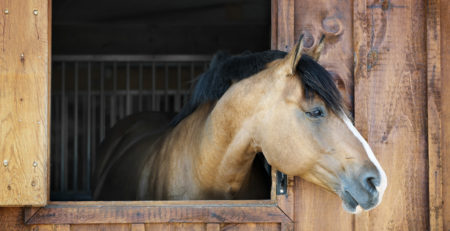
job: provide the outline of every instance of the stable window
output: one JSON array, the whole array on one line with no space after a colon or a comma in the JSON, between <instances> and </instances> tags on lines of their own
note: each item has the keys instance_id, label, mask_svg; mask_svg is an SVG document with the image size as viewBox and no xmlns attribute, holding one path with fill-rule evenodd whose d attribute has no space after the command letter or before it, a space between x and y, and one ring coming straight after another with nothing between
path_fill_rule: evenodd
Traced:
<instances>
[{"instance_id":1,"label":"stable window","mask_svg":"<svg viewBox=\"0 0 450 231\"><path fill-rule=\"evenodd\" d=\"M189 96L192 80L206 69L213 54L220 48L235 54L247 51L262 51L270 48L271 32L271 1L180 1L165 3L150 1L125 4L121 1L76 1L54 0L51 8L48 0L38 0L39 4L12 1L9 5L4 17L19 28L27 28L11 34L4 41L6 55L3 59L9 68L1 87L1 91L13 91L0 98L2 124L0 136L4 139L0 142L2 162L0 206L37 206L27 208L25 214L25 224L75 224L184 222L199 223L269 223L274 226L291 223L293 214L292 179L272 169L269 175L271 183L266 200L178 201L92 201L90 181L98 145L115 123L122 118L133 113L149 110L177 113ZM38 33L29 33L33 29Z\"/></svg>"},{"instance_id":2,"label":"stable window","mask_svg":"<svg viewBox=\"0 0 450 231\"><path fill-rule=\"evenodd\" d=\"M197 76L206 71L213 54L219 50L225 50L234 55L247 51L260 51L270 49L270 1L242 1L234 2L217 0L212 2L192 1L188 4L181 2L157 3L153 1L122 5L123 1L110 1L105 5L100 1L54 1L53 12L53 39L51 107L51 201L81 201L92 200L92 176L98 161L98 148L116 122L130 115L150 111L177 114L188 99L190 91ZM266 198L270 200L270 185L268 185Z\"/></svg>"}]
</instances>

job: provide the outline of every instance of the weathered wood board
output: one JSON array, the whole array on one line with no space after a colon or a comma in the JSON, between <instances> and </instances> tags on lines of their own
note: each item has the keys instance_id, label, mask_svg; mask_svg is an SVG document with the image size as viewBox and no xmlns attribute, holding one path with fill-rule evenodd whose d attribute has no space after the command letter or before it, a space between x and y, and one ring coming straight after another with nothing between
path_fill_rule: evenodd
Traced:
<instances>
[{"instance_id":1,"label":"weathered wood board","mask_svg":"<svg viewBox=\"0 0 450 231\"><path fill-rule=\"evenodd\" d=\"M41 205L45 205L48 196L49 130L49 87L50 80L49 69L50 41L49 16L48 11L50 6L48 0L31 0L27 1L5 0L0 0L0 134L0 206Z\"/></svg>"},{"instance_id":2,"label":"weathered wood board","mask_svg":"<svg viewBox=\"0 0 450 231\"><path fill-rule=\"evenodd\" d=\"M390 1L356 0L354 4L354 43L356 64L355 69L355 118L356 126L367 139L379 161L385 170L388 178L388 185L382 204L371 212L356 215L355 224L355 230L429 230L428 190L427 123L427 95L426 16L426 6L424 0L402 1Z\"/></svg>"},{"instance_id":3,"label":"weathered wood board","mask_svg":"<svg viewBox=\"0 0 450 231\"><path fill-rule=\"evenodd\" d=\"M439 119L440 127L431 127L434 131L429 133L429 141L431 134L440 134L435 141L434 149L429 151L430 155L430 188L430 228L433 230L450 230L450 1L442 0L429 1L435 11L429 13L430 17L430 21L436 22L435 33L428 31L430 43L437 43L436 51L428 49L428 58L435 57L430 61L436 64L436 69L429 65L428 78L430 83L428 87L429 96L434 97L429 99L429 114L433 113L437 113L435 119ZM430 100L436 100L436 110L435 112ZM429 124L433 122L429 117ZM432 28L433 24L428 26ZM430 84L436 81L434 85ZM432 140L437 137L431 137ZM430 39L431 35L434 40Z\"/></svg>"}]
</instances>

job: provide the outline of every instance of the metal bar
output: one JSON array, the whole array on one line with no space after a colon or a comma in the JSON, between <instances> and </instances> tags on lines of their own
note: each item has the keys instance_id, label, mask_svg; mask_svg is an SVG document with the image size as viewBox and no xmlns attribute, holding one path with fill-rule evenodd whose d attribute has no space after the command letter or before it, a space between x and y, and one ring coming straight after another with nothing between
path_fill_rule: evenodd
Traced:
<instances>
[{"instance_id":1,"label":"metal bar","mask_svg":"<svg viewBox=\"0 0 450 231\"><path fill-rule=\"evenodd\" d=\"M143 65L141 62L139 65L139 81L138 79L139 83L139 112L142 112L143 110L143 100L142 96L143 90Z\"/></svg>"},{"instance_id":2,"label":"metal bar","mask_svg":"<svg viewBox=\"0 0 450 231\"><path fill-rule=\"evenodd\" d=\"M91 141L92 146L91 150L92 154L91 159L91 165L89 166L96 166L96 152L97 146L96 148L97 142L97 130L98 132L97 125L97 118L96 95L94 95L91 100L92 100L92 107L93 105L92 116L93 120L92 121L92 143ZM95 171L90 171L93 172Z\"/></svg>"},{"instance_id":3,"label":"metal bar","mask_svg":"<svg viewBox=\"0 0 450 231\"><path fill-rule=\"evenodd\" d=\"M126 106L124 102L124 97L122 96L120 97L119 98L119 118L122 119L124 117L125 113L125 106Z\"/></svg>"},{"instance_id":4,"label":"metal bar","mask_svg":"<svg viewBox=\"0 0 450 231\"><path fill-rule=\"evenodd\" d=\"M101 80L100 87L101 94L100 95L100 141L102 141L104 139L105 135L105 105L104 86L104 63L102 62L100 66L101 70L100 71L100 76Z\"/></svg>"},{"instance_id":5,"label":"metal bar","mask_svg":"<svg viewBox=\"0 0 450 231\"><path fill-rule=\"evenodd\" d=\"M175 100L175 111L179 111L181 108L181 65L179 62L177 65L177 88Z\"/></svg>"},{"instance_id":6,"label":"metal bar","mask_svg":"<svg viewBox=\"0 0 450 231\"><path fill-rule=\"evenodd\" d=\"M156 95L155 93L156 91L156 72L155 67L156 69L155 62L152 62L152 111L156 111L157 110L156 105L156 97L155 99Z\"/></svg>"},{"instance_id":7,"label":"metal bar","mask_svg":"<svg viewBox=\"0 0 450 231\"><path fill-rule=\"evenodd\" d=\"M110 96L114 94L116 95L116 98L119 98L121 96L126 97L126 90L118 90L114 93L111 91L106 91L105 89L104 93L105 97ZM131 88L129 94L132 96L138 96L140 91L136 90L131 90ZM157 95L162 95L166 94L166 91L163 89L159 90L156 90L155 93ZM177 91L176 89L169 89L167 92L170 95L176 95ZM92 96L100 96L102 92L93 90L91 92ZM150 90L144 90L142 91L143 95L150 95L154 91ZM87 96L87 91L82 91L79 89L78 95L81 96ZM72 96L75 94L72 92L65 92L66 96ZM188 90L181 90L181 93L187 93L190 91ZM53 94L59 96L60 94L58 93Z\"/></svg>"},{"instance_id":8,"label":"metal bar","mask_svg":"<svg viewBox=\"0 0 450 231\"><path fill-rule=\"evenodd\" d=\"M132 110L132 104L130 92L130 64L128 61L126 64L126 116L130 115Z\"/></svg>"},{"instance_id":9,"label":"metal bar","mask_svg":"<svg viewBox=\"0 0 450 231\"><path fill-rule=\"evenodd\" d=\"M56 163L61 163L61 153L57 154L58 149L58 145L61 144L61 134L58 134L58 130L53 128L55 128L59 125L61 125L61 108L60 108L62 103L61 101L61 97L56 97L52 95L51 99L52 107L52 111L53 109L55 113L55 115L52 119L52 131L51 142L53 145L51 152L52 158L55 162L54 162L51 174L53 174L55 184L51 187L56 190L61 190L61 165Z\"/></svg>"},{"instance_id":10,"label":"metal bar","mask_svg":"<svg viewBox=\"0 0 450 231\"><path fill-rule=\"evenodd\" d=\"M191 66L189 67L191 67L190 72L190 80L192 84L192 80L193 81L195 76L194 75L195 67L195 63L193 62L191 62Z\"/></svg>"},{"instance_id":11,"label":"metal bar","mask_svg":"<svg viewBox=\"0 0 450 231\"><path fill-rule=\"evenodd\" d=\"M78 87L79 67L79 63L75 61L74 70L75 68L74 77L74 145L73 156L73 173L72 178L73 176L72 189L75 191L79 190L78 189L78 100Z\"/></svg>"},{"instance_id":12,"label":"metal bar","mask_svg":"<svg viewBox=\"0 0 450 231\"><path fill-rule=\"evenodd\" d=\"M110 127L111 127L115 124L117 116L116 115L116 104L117 106L116 100L117 82L117 64L115 61L113 64L113 90L110 99Z\"/></svg>"},{"instance_id":13,"label":"metal bar","mask_svg":"<svg viewBox=\"0 0 450 231\"><path fill-rule=\"evenodd\" d=\"M168 64L165 64L164 67L164 80L165 98L165 104L164 108L166 112L169 111L169 97L168 93L169 87L169 73Z\"/></svg>"},{"instance_id":14,"label":"metal bar","mask_svg":"<svg viewBox=\"0 0 450 231\"><path fill-rule=\"evenodd\" d=\"M88 62L88 70L87 80L88 84L87 89L88 93L87 98L87 125L86 144L87 142L86 149L86 189L89 193L90 191L91 167L91 115L91 91L92 85L91 66L91 62Z\"/></svg>"},{"instance_id":15,"label":"metal bar","mask_svg":"<svg viewBox=\"0 0 450 231\"><path fill-rule=\"evenodd\" d=\"M193 61L198 62L207 61L211 60L212 56L208 55L55 55L51 57L53 61L57 61L72 62L76 61L85 62L188 62Z\"/></svg>"},{"instance_id":16,"label":"metal bar","mask_svg":"<svg viewBox=\"0 0 450 231\"><path fill-rule=\"evenodd\" d=\"M61 180L60 185L61 189L59 189L63 192L67 192L67 187L66 182L67 184L66 175L66 170L65 166L67 161L66 162L66 157L67 153L65 152L66 144L66 134L65 136L66 128L66 109L65 111L66 105L65 86L66 70L66 66L65 62L62 62L62 71L61 90L62 94L61 99L61 145L61 151L60 180Z\"/></svg>"}]
</instances>

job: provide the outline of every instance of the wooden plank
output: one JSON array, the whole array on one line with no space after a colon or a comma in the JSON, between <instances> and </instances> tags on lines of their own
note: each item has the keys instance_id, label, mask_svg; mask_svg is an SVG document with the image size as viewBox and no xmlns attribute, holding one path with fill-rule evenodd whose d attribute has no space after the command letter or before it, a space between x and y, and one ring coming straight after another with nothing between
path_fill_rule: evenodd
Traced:
<instances>
[{"instance_id":1,"label":"wooden plank","mask_svg":"<svg viewBox=\"0 0 450 231\"><path fill-rule=\"evenodd\" d=\"M428 194L427 149L426 128L427 122L426 107L426 60L425 1L419 0L405 1L407 0L396 1L354 0L354 35L356 60L355 79L355 116L356 126L367 139L379 161L385 170L388 178L388 186L380 206L368 213L363 213L356 216L355 225L355 230L429 230L428 211Z\"/></svg>"},{"instance_id":2,"label":"wooden plank","mask_svg":"<svg viewBox=\"0 0 450 231\"><path fill-rule=\"evenodd\" d=\"M343 97L345 104L351 111L353 107L353 62L354 54L353 56L352 7L352 1L348 0L295 0L295 13L294 38L297 39L302 33L304 36L304 43L307 52L314 48L318 45L320 39L324 34L324 47L318 60L321 65L330 72L335 82Z\"/></svg>"},{"instance_id":3,"label":"wooden plank","mask_svg":"<svg viewBox=\"0 0 450 231\"><path fill-rule=\"evenodd\" d=\"M54 231L54 226L52 225L34 225L27 227L31 231Z\"/></svg>"},{"instance_id":4,"label":"wooden plank","mask_svg":"<svg viewBox=\"0 0 450 231\"><path fill-rule=\"evenodd\" d=\"M38 207L25 207L24 210L24 220L25 222L31 218L40 208Z\"/></svg>"},{"instance_id":5,"label":"wooden plank","mask_svg":"<svg viewBox=\"0 0 450 231\"><path fill-rule=\"evenodd\" d=\"M280 230L283 231L293 231L294 229L294 227L295 223L281 223L281 225Z\"/></svg>"},{"instance_id":6,"label":"wooden plank","mask_svg":"<svg viewBox=\"0 0 450 231\"><path fill-rule=\"evenodd\" d=\"M297 189L296 193L295 208L295 230L352 230L352 216L343 210L341 203L342 203L336 195L306 181L296 178L295 184Z\"/></svg>"},{"instance_id":7,"label":"wooden plank","mask_svg":"<svg viewBox=\"0 0 450 231\"><path fill-rule=\"evenodd\" d=\"M278 0L271 0L271 49L277 49L277 41L278 33L277 35L278 27Z\"/></svg>"},{"instance_id":8,"label":"wooden plank","mask_svg":"<svg viewBox=\"0 0 450 231\"><path fill-rule=\"evenodd\" d=\"M96 225L71 225L71 231L130 231L132 227L131 224L100 224Z\"/></svg>"},{"instance_id":9,"label":"wooden plank","mask_svg":"<svg viewBox=\"0 0 450 231\"><path fill-rule=\"evenodd\" d=\"M101 231L98 229L98 225L71 225L71 231Z\"/></svg>"},{"instance_id":10,"label":"wooden plank","mask_svg":"<svg viewBox=\"0 0 450 231\"><path fill-rule=\"evenodd\" d=\"M331 72L346 103L350 110L352 108L353 88L353 61L352 38L352 1L305 0L305 1L295 0L295 22L293 35L296 39L303 33L307 50L316 47L322 35L325 35L325 47L318 62ZM342 203L339 197L316 186L300 179L296 177L294 190L295 198L295 230L350 230L352 227L353 217L342 209Z\"/></svg>"},{"instance_id":11,"label":"wooden plank","mask_svg":"<svg viewBox=\"0 0 450 231\"><path fill-rule=\"evenodd\" d=\"M131 224L131 231L143 231L147 230L145 228L145 224Z\"/></svg>"},{"instance_id":12,"label":"wooden plank","mask_svg":"<svg viewBox=\"0 0 450 231\"><path fill-rule=\"evenodd\" d=\"M427 26L427 102L428 124L428 135L429 187L429 206L430 230L438 231L443 229L443 216L442 212L443 208L442 186L443 182L442 175L442 160L441 156L442 152L441 121L442 102L441 97L442 88L441 81L442 77L441 72L440 26L441 28L440 17L440 0L429 0L427 3L427 16L426 20Z\"/></svg>"},{"instance_id":13,"label":"wooden plank","mask_svg":"<svg viewBox=\"0 0 450 231\"><path fill-rule=\"evenodd\" d=\"M182 200L178 201L174 200L175 201L54 201L50 201L47 205L57 207L92 206L116 206L129 207L134 206L138 207L147 206L211 206L246 206L250 207L257 206L277 206L276 202L271 200L186 200Z\"/></svg>"},{"instance_id":14,"label":"wooden plank","mask_svg":"<svg viewBox=\"0 0 450 231\"><path fill-rule=\"evenodd\" d=\"M450 12L450 1L440 0L440 8L441 34L440 48L441 50L441 98L441 110L442 108L441 117L441 139L442 177L443 181L442 194L443 206L442 213L444 230L450 230L450 141L450 78L450 35Z\"/></svg>"},{"instance_id":15,"label":"wooden plank","mask_svg":"<svg viewBox=\"0 0 450 231\"><path fill-rule=\"evenodd\" d=\"M54 231L70 231L70 225L54 225Z\"/></svg>"},{"instance_id":16,"label":"wooden plank","mask_svg":"<svg viewBox=\"0 0 450 231\"><path fill-rule=\"evenodd\" d=\"M205 231L206 229L206 224L190 223L166 223L164 224L146 224L146 231Z\"/></svg>"},{"instance_id":17,"label":"wooden plank","mask_svg":"<svg viewBox=\"0 0 450 231\"><path fill-rule=\"evenodd\" d=\"M14 1L0 0L1 11L0 26L0 98L0 159L1 163L0 174L0 205L5 206L32 205L41 206L46 204L48 193L49 123L49 28L48 0ZM9 13L4 13L7 8Z\"/></svg>"},{"instance_id":18,"label":"wooden plank","mask_svg":"<svg viewBox=\"0 0 450 231\"><path fill-rule=\"evenodd\" d=\"M293 46L295 42L294 33L294 0L277 0L277 11L272 11L272 13L276 13L277 17L271 16L277 19L277 23L276 27L277 31L276 39L277 43L277 47L272 47L272 49L276 49L285 51L289 51L292 46Z\"/></svg>"},{"instance_id":19,"label":"wooden plank","mask_svg":"<svg viewBox=\"0 0 450 231\"><path fill-rule=\"evenodd\" d=\"M0 230L15 231L21 231L28 230L28 225L27 227L24 223L24 212L23 208L15 207L16 208L6 207L0 207Z\"/></svg>"},{"instance_id":20,"label":"wooden plank","mask_svg":"<svg viewBox=\"0 0 450 231\"><path fill-rule=\"evenodd\" d=\"M252 223L245 223L241 224L227 224L223 225L222 231L280 231L280 224L276 223L266 223L262 224Z\"/></svg>"},{"instance_id":21,"label":"wooden plank","mask_svg":"<svg viewBox=\"0 0 450 231\"><path fill-rule=\"evenodd\" d=\"M133 206L129 207L121 206L65 206L67 207L49 205L41 209L27 221L27 224L91 224L114 223L147 223L184 222L217 223L241 223L245 222L266 223L270 223L293 222L276 206L234 206L230 205L224 206L201 206L197 205L187 206L155 206L151 207L143 206Z\"/></svg>"},{"instance_id":22,"label":"wooden plank","mask_svg":"<svg viewBox=\"0 0 450 231\"><path fill-rule=\"evenodd\" d=\"M206 231L220 231L221 229L221 224L217 223L209 223L207 224L206 225Z\"/></svg>"},{"instance_id":23,"label":"wooden plank","mask_svg":"<svg viewBox=\"0 0 450 231\"><path fill-rule=\"evenodd\" d=\"M287 193L283 195L278 195L276 196L277 200L277 204L280 209L291 219L294 220L294 206L295 194L295 190L294 177L290 176L288 176L287 183Z\"/></svg>"},{"instance_id":24,"label":"wooden plank","mask_svg":"<svg viewBox=\"0 0 450 231\"><path fill-rule=\"evenodd\" d=\"M130 231L131 227L131 225L129 224L102 224L98 225L98 230L101 231Z\"/></svg>"}]
</instances>

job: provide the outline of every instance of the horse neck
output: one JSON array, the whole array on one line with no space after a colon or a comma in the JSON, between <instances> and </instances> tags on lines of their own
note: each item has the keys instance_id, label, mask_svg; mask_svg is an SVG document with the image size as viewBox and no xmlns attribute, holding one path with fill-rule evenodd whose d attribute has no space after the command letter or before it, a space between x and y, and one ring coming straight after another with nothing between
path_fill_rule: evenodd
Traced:
<instances>
[{"instance_id":1,"label":"horse neck","mask_svg":"<svg viewBox=\"0 0 450 231\"><path fill-rule=\"evenodd\" d=\"M231 94L226 94L218 101L211 112L203 119L204 123L199 131L202 134L198 136L200 140L194 163L196 171L196 177L203 187L209 187L216 195L214 196L228 198L240 190L242 185L249 175L254 157L258 151L253 141L252 134L253 126L251 118L253 114L250 106L241 104L242 100L238 99Z\"/></svg>"}]
</instances>

